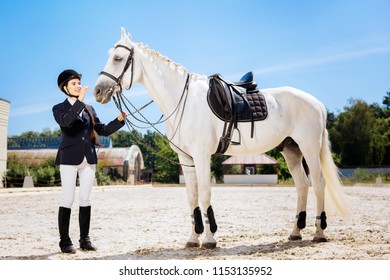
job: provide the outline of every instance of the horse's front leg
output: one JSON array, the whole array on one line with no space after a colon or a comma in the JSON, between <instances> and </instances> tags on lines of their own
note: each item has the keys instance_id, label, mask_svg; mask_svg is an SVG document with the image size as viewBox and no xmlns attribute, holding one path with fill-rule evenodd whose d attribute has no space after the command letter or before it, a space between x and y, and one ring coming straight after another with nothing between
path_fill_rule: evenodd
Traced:
<instances>
[{"instance_id":1,"label":"horse's front leg","mask_svg":"<svg viewBox=\"0 0 390 280\"><path fill-rule=\"evenodd\" d=\"M191 167L194 165L193 161L183 158L179 156L181 162L186 184L187 198L191 214L192 228L190 237L186 244L186 248L196 247L200 246L199 236L203 233L204 229L201 212L198 203L198 188L197 183L196 172L195 167Z\"/></svg>"},{"instance_id":2,"label":"horse's front leg","mask_svg":"<svg viewBox=\"0 0 390 280\"><path fill-rule=\"evenodd\" d=\"M214 235L217 230L217 226L213 209L211 205L211 198L210 175L210 157L205 159L196 165L199 193L199 198L204 212L205 228L205 235L202 241L202 248L211 249L215 248L217 243L215 239L214 240Z\"/></svg>"}]
</instances>

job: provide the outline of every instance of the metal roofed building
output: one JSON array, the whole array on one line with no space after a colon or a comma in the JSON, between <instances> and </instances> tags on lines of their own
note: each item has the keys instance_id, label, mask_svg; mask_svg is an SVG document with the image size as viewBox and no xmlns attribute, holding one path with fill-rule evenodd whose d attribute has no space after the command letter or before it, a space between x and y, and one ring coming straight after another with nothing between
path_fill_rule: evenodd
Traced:
<instances>
[{"instance_id":1,"label":"metal roofed building","mask_svg":"<svg viewBox=\"0 0 390 280\"><path fill-rule=\"evenodd\" d=\"M141 181L142 169L144 169L144 163L142 153L138 146L134 145L129 148L101 148L97 149L97 153L99 164L103 169L103 173L107 175L110 172L117 172L129 185L136 185ZM57 149L29 149L25 150L8 150L8 158L14 157L31 167L38 166L50 158L55 158L57 153Z\"/></svg>"}]
</instances>

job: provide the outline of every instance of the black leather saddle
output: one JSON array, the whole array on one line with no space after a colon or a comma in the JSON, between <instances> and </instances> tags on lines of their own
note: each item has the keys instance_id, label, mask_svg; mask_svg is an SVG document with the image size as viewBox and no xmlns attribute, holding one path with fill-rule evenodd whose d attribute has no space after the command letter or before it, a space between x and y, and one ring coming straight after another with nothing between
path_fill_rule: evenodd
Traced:
<instances>
[{"instance_id":1,"label":"black leather saddle","mask_svg":"<svg viewBox=\"0 0 390 280\"><path fill-rule=\"evenodd\" d=\"M259 90L256 83L253 79L253 72L248 72L237 82L233 83L226 80L219 74L215 74L209 77L209 89L207 98L209 106L215 115L223 121L225 122L223 134L220 140L216 154L223 154L227 149L230 143L234 145L240 145L241 135L238 126L238 122L252 122L251 135L253 139L254 122L257 121L264 120L268 115L266 103L264 96ZM239 135L238 141L232 141L231 137L235 129Z\"/></svg>"}]
</instances>

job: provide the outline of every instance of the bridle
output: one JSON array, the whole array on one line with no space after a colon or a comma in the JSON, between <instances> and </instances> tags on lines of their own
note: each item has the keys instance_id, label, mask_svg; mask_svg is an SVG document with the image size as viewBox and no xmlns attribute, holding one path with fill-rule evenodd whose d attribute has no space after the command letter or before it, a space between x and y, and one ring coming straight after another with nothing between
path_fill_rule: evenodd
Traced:
<instances>
[{"instance_id":1,"label":"bridle","mask_svg":"<svg viewBox=\"0 0 390 280\"><path fill-rule=\"evenodd\" d=\"M121 74L117 77L107 72L103 71L101 71L99 75L104 75L110 78L115 81L115 84L110 87L109 91L114 92L115 87L120 89L115 91L118 93L122 93L122 87L121 83L124 75L125 73L128 69L131 64L131 76L130 85L125 89L129 90L131 88L133 81L133 67L134 63L133 62L134 52L134 48L130 48L124 45L119 44L115 46L115 49L120 47L125 49L129 51L129 55L126 62Z\"/></svg>"},{"instance_id":2,"label":"bridle","mask_svg":"<svg viewBox=\"0 0 390 280\"><path fill-rule=\"evenodd\" d=\"M131 77L129 86L125 89L129 90L131 87L133 82L134 64L134 48L130 48L124 45L119 44L113 49L119 48L123 48L129 51L129 55L126 62L121 74L117 77L105 71L101 71L99 75L104 75L115 81L114 82L116 83L112 85L109 90L118 109L123 114L122 104L130 111L125 102L124 98L131 104L138 114L140 114L146 121L150 125L162 136L167 137L155 127L155 124L160 123L161 120L154 124L149 122L141 113L140 110L135 108L128 99L123 96L122 91L122 87L121 83L124 75L130 66L131 64ZM183 114L186 101L187 97L186 92L188 95L188 85L190 76L188 73L187 76L182 95L178 104L176 108L164 121L171 117L179 108L179 105L184 102L182 114ZM189 158L192 159L190 155L184 151L169 139L167 139L170 143L183 153ZM167 159L176 164L188 167L196 167L193 165L181 164ZM126 118L125 119L126 124L132 126L131 122ZM116 99L114 95L113 96L114 90L118 98L118 102ZM174 135L175 135L179 126L175 129ZM130 114L138 120L132 113ZM152 102L149 102L145 107ZM180 120L181 123L181 117Z\"/></svg>"}]
</instances>

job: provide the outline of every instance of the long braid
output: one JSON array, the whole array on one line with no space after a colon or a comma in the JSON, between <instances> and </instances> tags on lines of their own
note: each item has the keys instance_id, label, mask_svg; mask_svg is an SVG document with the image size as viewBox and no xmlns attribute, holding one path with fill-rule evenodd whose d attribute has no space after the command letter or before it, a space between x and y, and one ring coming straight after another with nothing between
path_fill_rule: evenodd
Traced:
<instances>
[{"instance_id":1,"label":"long braid","mask_svg":"<svg viewBox=\"0 0 390 280\"><path fill-rule=\"evenodd\" d=\"M101 146L98 141L98 137L96 132L94 128L95 124L95 120L91 112L88 107L89 106L85 106L84 109L84 110L88 115L90 119L91 123L90 128L90 135L92 143L93 144L96 146Z\"/></svg>"},{"instance_id":2,"label":"long braid","mask_svg":"<svg viewBox=\"0 0 390 280\"><path fill-rule=\"evenodd\" d=\"M94 129L95 124L95 120L90 110L89 111L87 104L84 108L84 110L88 115L90 119L91 123L90 128L90 135L92 144L93 144L96 146L101 146L98 141L98 136L95 130ZM69 91L67 87L69 81L65 84L64 89L65 90L64 92L65 94L71 97L78 98L78 96L72 95Z\"/></svg>"}]
</instances>

